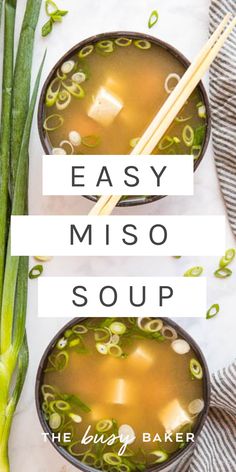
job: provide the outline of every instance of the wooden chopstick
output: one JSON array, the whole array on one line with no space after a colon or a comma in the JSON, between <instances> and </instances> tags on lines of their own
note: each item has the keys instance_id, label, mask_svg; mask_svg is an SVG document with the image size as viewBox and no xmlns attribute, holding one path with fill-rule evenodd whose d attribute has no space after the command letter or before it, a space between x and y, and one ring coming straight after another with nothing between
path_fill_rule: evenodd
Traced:
<instances>
[{"instance_id":1,"label":"wooden chopstick","mask_svg":"<svg viewBox=\"0 0 236 472\"><path fill-rule=\"evenodd\" d=\"M182 77L178 84L168 98L161 109L146 130L136 146L131 153L131 155L150 154L161 139L197 85L213 61L236 24L236 18L233 19L226 29L225 28L232 16L229 12L220 24ZM111 196L102 196L89 213L91 215L109 215L122 197L123 196Z\"/></svg>"}]
</instances>

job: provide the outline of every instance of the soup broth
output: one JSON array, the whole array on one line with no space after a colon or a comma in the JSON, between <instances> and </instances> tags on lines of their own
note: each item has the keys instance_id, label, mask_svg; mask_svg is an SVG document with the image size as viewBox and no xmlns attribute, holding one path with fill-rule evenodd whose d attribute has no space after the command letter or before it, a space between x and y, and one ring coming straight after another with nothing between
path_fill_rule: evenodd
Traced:
<instances>
[{"instance_id":1,"label":"soup broth","mask_svg":"<svg viewBox=\"0 0 236 472\"><path fill-rule=\"evenodd\" d=\"M46 95L44 111L44 133L53 154L129 154L136 143L178 82L186 68L172 52L164 47L143 39L119 38L104 39L96 43L85 46L70 57L59 67L48 88ZM206 110L200 88L196 89L154 151L155 154L194 154L195 159L199 159L206 132Z\"/></svg>"},{"instance_id":2,"label":"soup broth","mask_svg":"<svg viewBox=\"0 0 236 472\"><path fill-rule=\"evenodd\" d=\"M204 371L194 351L187 341L182 338L173 327L169 326L161 319L147 318L100 319L92 318L76 324L66 330L57 341L46 362L41 389L42 410L51 432L70 433L70 442L66 443L60 437L60 443L74 459L92 466L99 470L127 472L134 470L144 470L167 461L181 448L185 447L204 409L203 387L204 383ZM89 435L105 440L114 436L114 443L82 444L82 439L89 427ZM125 437L127 441L125 451L120 451ZM143 433L148 433L147 438L157 441L146 442ZM171 433L172 442L164 435ZM182 433L178 438L175 433Z\"/></svg>"}]
</instances>

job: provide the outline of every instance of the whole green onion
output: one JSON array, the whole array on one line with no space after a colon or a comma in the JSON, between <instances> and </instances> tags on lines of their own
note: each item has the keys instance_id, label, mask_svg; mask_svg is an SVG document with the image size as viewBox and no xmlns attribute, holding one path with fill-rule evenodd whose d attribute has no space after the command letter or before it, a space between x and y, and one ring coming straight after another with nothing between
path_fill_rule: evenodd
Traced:
<instances>
[{"instance_id":1,"label":"whole green onion","mask_svg":"<svg viewBox=\"0 0 236 472\"><path fill-rule=\"evenodd\" d=\"M12 157L11 162L12 184L12 189L14 188L20 149L23 134L28 111L30 95L31 73L35 32L38 21L42 0L27 0L27 3L19 41L14 74L13 91L12 119L11 142L11 147Z\"/></svg>"}]
</instances>

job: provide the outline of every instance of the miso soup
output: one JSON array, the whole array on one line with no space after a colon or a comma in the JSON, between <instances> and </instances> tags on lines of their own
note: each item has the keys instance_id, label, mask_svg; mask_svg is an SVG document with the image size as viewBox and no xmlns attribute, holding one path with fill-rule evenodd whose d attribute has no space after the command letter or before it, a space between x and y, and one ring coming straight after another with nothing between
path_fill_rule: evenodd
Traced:
<instances>
[{"instance_id":1,"label":"miso soup","mask_svg":"<svg viewBox=\"0 0 236 472\"><path fill-rule=\"evenodd\" d=\"M134 39L128 37L110 37L84 46L61 63L51 80L46 91L44 107L44 129L45 137L53 154L129 154L149 124L174 88L187 68L172 51L151 41L141 38ZM206 107L200 89L196 89L154 151L155 154L193 154L197 160L201 154L206 132Z\"/></svg>"},{"instance_id":2,"label":"miso soup","mask_svg":"<svg viewBox=\"0 0 236 472\"><path fill-rule=\"evenodd\" d=\"M194 433L206 407L204 389L206 372L192 347L168 322L155 318L93 318L71 324L57 340L46 360L40 388L41 407L45 421L51 433L61 433L57 444L64 448L78 466L82 463L86 464L98 470L116 472L143 471L167 462L179 451L194 439ZM84 444L85 440L90 435L91 442ZM66 433L70 442L65 442Z\"/></svg>"}]
</instances>

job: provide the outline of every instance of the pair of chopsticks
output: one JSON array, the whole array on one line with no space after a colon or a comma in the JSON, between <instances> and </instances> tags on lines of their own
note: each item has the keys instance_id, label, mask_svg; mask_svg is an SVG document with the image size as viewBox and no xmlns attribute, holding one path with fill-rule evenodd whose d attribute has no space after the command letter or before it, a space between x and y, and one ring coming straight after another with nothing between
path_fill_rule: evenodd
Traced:
<instances>
[{"instance_id":1,"label":"pair of chopsticks","mask_svg":"<svg viewBox=\"0 0 236 472\"><path fill-rule=\"evenodd\" d=\"M178 84L173 91L148 127L135 147L132 151L130 155L149 155L160 141L171 124L210 66L214 60L230 34L236 25L236 17L232 19L232 14L228 13L220 24L182 77ZM122 196L110 196L101 196L88 215L110 215Z\"/></svg>"}]
</instances>

